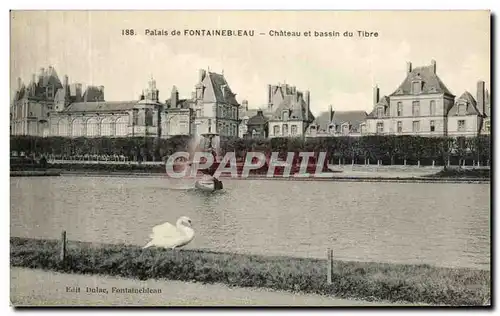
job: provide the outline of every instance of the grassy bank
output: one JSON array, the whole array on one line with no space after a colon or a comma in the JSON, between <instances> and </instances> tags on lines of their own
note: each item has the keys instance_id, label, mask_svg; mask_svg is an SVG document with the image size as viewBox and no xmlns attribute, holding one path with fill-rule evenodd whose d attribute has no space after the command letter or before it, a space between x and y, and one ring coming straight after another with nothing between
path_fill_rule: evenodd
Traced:
<instances>
[{"instance_id":1,"label":"grassy bank","mask_svg":"<svg viewBox=\"0 0 500 316\"><path fill-rule=\"evenodd\" d=\"M332 272L332 284L327 284L327 275L326 260L221 253L197 250L183 250L175 252L161 249L142 249L136 246L94 244L75 242L69 242L67 248L67 259L64 264L59 261L59 246L57 241L16 238L11 238L10 243L11 266L42 269L62 272L84 274L101 274L140 279L163 279L209 283L222 283L233 286L246 287L262 287L271 289L331 295L340 298L349 298L373 301L383 300L401 302L455 305L483 305L490 299L490 272L481 270L439 268L426 265L405 265L334 261Z\"/></svg>"}]
</instances>

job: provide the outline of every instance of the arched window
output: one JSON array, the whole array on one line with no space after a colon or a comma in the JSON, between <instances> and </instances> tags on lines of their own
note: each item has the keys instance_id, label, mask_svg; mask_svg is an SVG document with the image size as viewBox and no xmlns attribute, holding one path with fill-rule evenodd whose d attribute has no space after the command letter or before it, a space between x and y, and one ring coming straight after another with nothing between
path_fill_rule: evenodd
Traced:
<instances>
[{"instance_id":1,"label":"arched window","mask_svg":"<svg viewBox=\"0 0 500 316\"><path fill-rule=\"evenodd\" d=\"M63 118L59 120L58 125L58 131L57 135L60 136L67 137L65 136L70 136L68 132L70 131L69 126L69 121L65 118Z\"/></svg>"},{"instance_id":2,"label":"arched window","mask_svg":"<svg viewBox=\"0 0 500 316\"><path fill-rule=\"evenodd\" d=\"M86 127L86 131L87 137L96 137L100 136L99 127L99 120L96 118L90 118L87 122Z\"/></svg>"},{"instance_id":3,"label":"arched window","mask_svg":"<svg viewBox=\"0 0 500 316\"><path fill-rule=\"evenodd\" d=\"M114 136L115 134L115 122L113 117L105 117L101 122L101 136Z\"/></svg>"},{"instance_id":4,"label":"arched window","mask_svg":"<svg viewBox=\"0 0 500 316\"><path fill-rule=\"evenodd\" d=\"M85 136L85 124L84 119L80 118L78 118L74 120L72 124L72 136L74 137L78 137Z\"/></svg>"},{"instance_id":5,"label":"arched window","mask_svg":"<svg viewBox=\"0 0 500 316\"><path fill-rule=\"evenodd\" d=\"M153 111L150 109L145 109L145 125L148 126L153 126Z\"/></svg>"},{"instance_id":6,"label":"arched window","mask_svg":"<svg viewBox=\"0 0 500 316\"><path fill-rule=\"evenodd\" d=\"M127 136L128 132L128 129L129 117L125 116L122 116L116 120L115 127L115 135L118 136Z\"/></svg>"}]
</instances>

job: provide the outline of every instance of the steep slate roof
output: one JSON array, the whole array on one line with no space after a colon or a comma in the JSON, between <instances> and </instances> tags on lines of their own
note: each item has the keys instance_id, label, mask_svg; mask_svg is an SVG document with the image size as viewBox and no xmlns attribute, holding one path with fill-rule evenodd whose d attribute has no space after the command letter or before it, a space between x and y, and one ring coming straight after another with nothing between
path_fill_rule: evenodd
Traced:
<instances>
[{"instance_id":1,"label":"steep slate roof","mask_svg":"<svg viewBox=\"0 0 500 316\"><path fill-rule=\"evenodd\" d=\"M323 111L325 112L321 112L315 119L315 122L318 126L318 130L321 130L328 131L331 121L333 114L333 112L331 111Z\"/></svg>"},{"instance_id":2,"label":"steep slate roof","mask_svg":"<svg viewBox=\"0 0 500 316\"><path fill-rule=\"evenodd\" d=\"M236 96L231 90L226 80L223 75L211 72L207 72L208 79L206 78L203 80L205 84L205 89L206 87L205 94L209 91L208 95L213 96L216 100L209 100L221 103L225 103L233 105L239 105L235 97Z\"/></svg>"},{"instance_id":3,"label":"steep slate roof","mask_svg":"<svg viewBox=\"0 0 500 316\"><path fill-rule=\"evenodd\" d=\"M53 85L56 89L62 87L62 84L54 68L49 66L49 67L45 72L38 82L39 87L44 87L49 85Z\"/></svg>"},{"instance_id":4,"label":"steep slate roof","mask_svg":"<svg viewBox=\"0 0 500 316\"><path fill-rule=\"evenodd\" d=\"M384 114L387 115L389 110L390 101L389 97L385 96L384 95L374 107L371 112L366 116L369 118L376 118L377 116L376 108L380 106L384 106Z\"/></svg>"},{"instance_id":5,"label":"steep slate roof","mask_svg":"<svg viewBox=\"0 0 500 316\"><path fill-rule=\"evenodd\" d=\"M465 91L455 102L448 112L448 115L457 116L458 116L458 106L461 100L462 101L466 101L467 103L466 114L464 115L482 115L481 111L477 108L477 103L473 96L467 91Z\"/></svg>"},{"instance_id":6,"label":"steep slate roof","mask_svg":"<svg viewBox=\"0 0 500 316\"><path fill-rule=\"evenodd\" d=\"M262 125L267 123L268 122L268 118L265 117L262 110L259 110L256 115L253 116L249 118L247 125L249 126L254 125Z\"/></svg>"},{"instance_id":7,"label":"steep slate roof","mask_svg":"<svg viewBox=\"0 0 500 316\"><path fill-rule=\"evenodd\" d=\"M407 95L411 94L412 81L416 79L421 79L423 83L423 86L420 94L430 94L443 93L450 96L454 96L448 89L434 71L434 66L430 66L416 67L409 73L401 84L390 96Z\"/></svg>"},{"instance_id":8,"label":"steep slate roof","mask_svg":"<svg viewBox=\"0 0 500 316\"><path fill-rule=\"evenodd\" d=\"M332 123L339 125L343 123L347 122L351 124L354 129L354 127L358 128L360 124L364 122L365 118L367 117L367 113L364 111L334 111L333 116Z\"/></svg>"},{"instance_id":9,"label":"steep slate roof","mask_svg":"<svg viewBox=\"0 0 500 316\"><path fill-rule=\"evenodd\" d=\"M65 110L65 112L95 112L116 111L120 111L133 109L138 102L139 101L109 101L103 102L105 101L99 102L79 102L70 104Z\"/></svg>"},{"instance_id":10,"label":"steep slate roof","mask_svg":"<svg viewBox=\"0 0 500 316\"><path fill-rule=\"evenodd\" d=\"M256 115L260 111L262 111L264 116L267 118L270 118L273 114L273 112L263 109L255 108L250 108L247 110L240 108L240 110L239 117L242 118L245 116L249 117L250 118Z\"/></svg>"},{"instance_id":11,"label":"steep slate roof","mask_svg":"<svg viewBox=\"0 0 500 316\"><path fill-rule=\"evenodd\" d=\"M309 110L308 119L309 122L313 122L315 118L310 109L307 109L307 105L303 98L302 93L298 93L293 95L285 95L283 101L279 105L275 111L273 115L273 119L281 119L283 111L289 110L289 120L306 120L306 111Z\"/></svg>"}]
</instances>

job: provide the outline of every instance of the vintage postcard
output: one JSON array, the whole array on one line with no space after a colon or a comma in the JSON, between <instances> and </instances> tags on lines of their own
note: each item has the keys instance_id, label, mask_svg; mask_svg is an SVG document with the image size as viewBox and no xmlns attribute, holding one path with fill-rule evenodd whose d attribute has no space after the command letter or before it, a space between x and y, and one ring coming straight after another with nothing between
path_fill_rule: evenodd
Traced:
<instances>
[{"instance_id":1,"label":"vintage postcard","mask_svg":"<svg viewBox=\"0 0 500 316\"><path fill-rule=\"evenodd\" d=\"M491 306L491 298L491 58L490 11L10 11L10 301L12 306L408 306Z\"/></svg>"}]
</instances>

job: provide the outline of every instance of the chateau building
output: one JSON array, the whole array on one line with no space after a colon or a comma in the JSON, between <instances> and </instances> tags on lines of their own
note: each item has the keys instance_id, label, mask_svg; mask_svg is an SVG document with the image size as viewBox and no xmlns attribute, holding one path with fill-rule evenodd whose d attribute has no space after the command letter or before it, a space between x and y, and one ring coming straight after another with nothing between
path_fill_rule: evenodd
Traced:
<instances>
[{"instance_id":1,"label":"chateau building","mask_svg":"<svg viewBox=\"0 0 500 316\"><path fill-rule=\"evenodd\" d=\"M287 84L279 84L277 85L268 85L268 111L270 114L268 122L269 137L305 137L310 125L315 120L314 116L310 110L310 91L301 92L297 90L295 86L290 86Z\"/></svg>"},{"instance_id":2,"label":"chateau building","mask_svg":"<svg viewBox=\"0 0 500 316\"><path fill-rule=\"evenodd\" d=\"M437 74L437 66L434 59L429 66L412 68L411 62L407 63L406 77L397 89L388 96L379 97L379 87L375 87L373 93L373 110L366 118L366 125L363 129L365 135L405 135L428 136L474 136L481 133L485 107L485 99L484 82L478 83L478 103L469 92L462 94L455 103L455 96L448 89Z\"/></svg>"},{"instance_id":3,"label":"chateau building","mask_svg":"<svg viewBox=\"0 0 500 316\"><path fill-rule=\"evenodd\" d=\"M268 123L269 119L264 114L263 110L258 110L256 114L247 120L246 124L247 126L247 131L244 136L248 138L267 138L269 133L268 129L269 125Z\"/></svg>"},{"instance_id":4,"label":"chateau building","mask_svg":"<svg viewBox=\"0 0 500 316\"><path fill-rule=\"evenodd\" d=\"M378 85L373 88L373 110L368 114L364 111L334 111L332 107L315 118L310 109L310 91L302 92L287 84L267 85L267 104L261 109L250 109L246 100L239 104L224 75L200 68L198 79L190 98L180 98L177 87L173 86L168 100L161 102L155 79L151 78L146 89L136 100L122 101L105 101L103 86L87 86L84 90L81 83L70 84L66 75L61 82L54 67L42 68L26 86L19 77L10 112L10 135L56 136L73 137L159 137L166 138L176 135L215 133L227 137L322 137L380 135L452 136L475 136L481 134L490 134L491 124L491 105L490 96L484 81L478 81L475 95L465 90L457 99L438 76L436 63L433 59L430 65L413 68L411 62L407 63L406 77L391 95L381 97Z\"/></svg>"},{"instance_id":5,"label":"chateau building","mask_svg":"<svg viewBox=\"0 0 500 316\"><path fill-rule=\"evenodd\" d=\"M161 137L166 138L176 135L190 135L194 133L218 132L222 136L238 136L238 104L223 75L200 70L200 78L190 99L180 99L177 88L173 86L169 100L161 102L155 79L151 79L146 90L136 100L126 101L105 101L103 86L89 86L82 95L82 84L69 84L67 75L61 83L54 68L49 66L49 71L41 70L38 80L34 77L27 87L18 78L18 87L11 106L11 134L16 135L82 137Z\"/></svg>"},{"instance_id":6,"label":"chateau building","mask_svg":"<svg viewBox=\"0 0 500 316\"><path fill-rule=\"evenodd\" d=\"M223 74L219 74L201 69L200 68L198 82L195 87L195 91L192 96L193 104L193 108L195 112L195 133L199 134L208 133L217 133L221 136L232 137L238 137L239 131L239 104L236 99L236 95L231 90Z\"/></svg>"}]
</instances>

